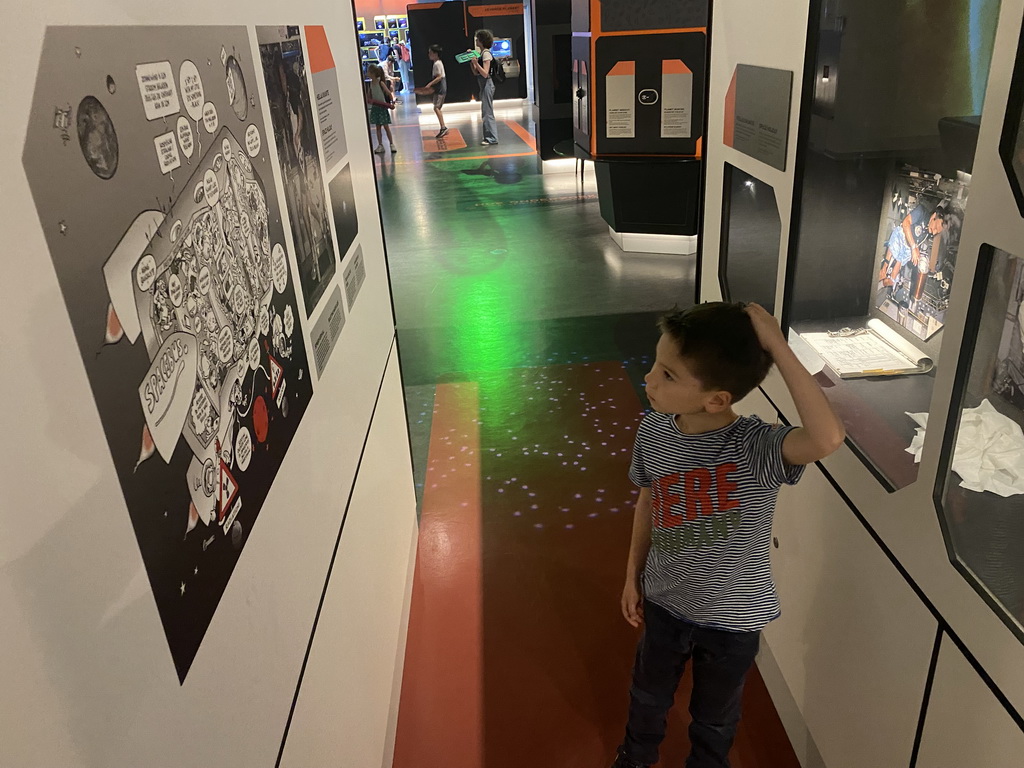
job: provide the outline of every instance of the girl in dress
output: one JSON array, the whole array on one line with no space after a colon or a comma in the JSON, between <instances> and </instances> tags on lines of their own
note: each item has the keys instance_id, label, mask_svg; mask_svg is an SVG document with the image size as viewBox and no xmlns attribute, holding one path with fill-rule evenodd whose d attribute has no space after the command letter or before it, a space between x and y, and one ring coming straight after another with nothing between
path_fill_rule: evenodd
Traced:
<instances>
[{"instance_id":1,"label":"girl in dress","mask_svg":"<svg viewBox=\"0 0 1024 768\"><path fill-rule=\"evenodd\" d=\"M394 109L394 97L390 84L381 67L372 63L367 70L369 76L368 101L370 105L369 116L369 123L375 127L377 144L373 152L377 154L383 154L382 131L386 132L392 154L397 152L390 126L391 122L390 110Z\"/></svg>"}]
</instances>

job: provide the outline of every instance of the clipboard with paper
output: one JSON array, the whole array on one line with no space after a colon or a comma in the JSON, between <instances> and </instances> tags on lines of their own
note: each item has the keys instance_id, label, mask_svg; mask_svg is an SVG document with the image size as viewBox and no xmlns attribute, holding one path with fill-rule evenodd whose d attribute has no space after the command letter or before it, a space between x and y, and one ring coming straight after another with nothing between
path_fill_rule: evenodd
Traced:
<instances>
[{"instance_id":1,"label":"clipboard with paper","mask_svg":"<svg viewBox=\"0 0 1024 768\"><path fill-rule=\"evenodd\" d=\"M871 318L863 328L845 328L834 331L804 333L799 335L822 359L828 367L843 379L869 377L910 375L930 372L935 365L929 357L889 329L879 320Z\"/></svg>"}]
</instances>

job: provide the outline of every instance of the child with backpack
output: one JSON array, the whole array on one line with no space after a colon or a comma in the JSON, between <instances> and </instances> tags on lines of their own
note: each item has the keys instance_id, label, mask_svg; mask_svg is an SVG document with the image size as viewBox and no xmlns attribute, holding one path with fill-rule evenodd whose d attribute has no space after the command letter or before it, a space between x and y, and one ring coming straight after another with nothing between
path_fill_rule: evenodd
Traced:
<instances>
[{"instance_id":1,"label":"child with backpack","mask_svg":"<svg viewBox=\"0 0 1024 768\"><path fill-rule=\"evenodd\" d=\"M480 92L481 112L483 128L483 136L482 145L486 146L498 144L493 102L494 98L495 85L491 75L491 67L493 56L490 50L494 42L493 34L487 29L477 31L475 38L475 43L480 52L479 58L470 58L469 63L472 71L476 76Z\"/></svg>"}]
</instances>

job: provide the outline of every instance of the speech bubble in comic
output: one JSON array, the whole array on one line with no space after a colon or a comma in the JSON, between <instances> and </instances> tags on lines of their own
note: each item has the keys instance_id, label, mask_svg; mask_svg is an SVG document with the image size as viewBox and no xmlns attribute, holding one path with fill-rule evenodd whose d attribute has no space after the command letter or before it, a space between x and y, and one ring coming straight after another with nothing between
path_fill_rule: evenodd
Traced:
<instances>
[{"instance_id":1,"label":"speech bubble in comic","mask_svg":"<svg viewBox=\"0 0 1024 768\"><path fill-rule=\"evenodd\" d=\"M234 349L234 342L230 326L225 325L220 330L217 341L217 351L219 359L222 363L226 363L230 361L233 355Z\"/></svg>"},{"instance_id":2,"label":"speech bubble in comic","mask_svg":"<svg viewBox=\"0 0 1024 768\"><path fill-rule=\"evenodd\" d=\"M183 289L181 281L178 275L172 273L168 280L168 294L172 304L176 307L180 307L183 301Z\"/></svg>"},{"instance_id":3,"label":"speech bubble in comic","mask_svg":"<svg viewBox=\"0 0 1024 768\"><path fill-rule=\"evenodd\" d=\"M236 437L235 444L235 457L238 467L243 471L248 469L252 456L252 450L253 446L251 434L247 427L241 427Z\"/></svg>"},{"instance_id":4,"label":"speech bubble in comic","mask_svg":"<svg viewBox=\"0 0 1024 768\"><path fill-rule=\"evenodd\" d=\"M147 120L156 120L177 113L180 109L178 96L170 61L163 61L140 64L135 67L136 76L143 102Z\"/></svg>"},{"instance_id":5,"label":"speech bubble in comic","mask_svg":"<svg viewBox=\"0 0 1024 768\"><path fill-rule=\"evenodd\" d=\"M207 170L204 175L203 181L204 195L207 202L211 207L216 205L220 199L220 191L219 182L215 173L211 170Z\"/></svg>"},{"instance_id":6,"label":"speech bubble in comic","mask_svg":"<svg viewBox=\"0 0 1024 768\"><path fill-rule=\"evenodd\" d=\"M259 344L255 337L250 339L247 350L248 362L251 369L255 370L259 367L261 359L261 354Z\"/></svg>"},{"instance_id":7,"label":"speech bubble in comic","mask_svg":"<svg viewBox=\"0 0 1024 768\"><path fill-rule=\"evenodd\" d=\"M179 86L181 93L181 97L184 102L186 112L191 119L197 122L201 119L205 100L203 84L197 66L190 60L184 60L179 69Z\"/></svg>"},{"instance_id":8,"label":"speech bubble in comic","mask_svg":"<svg viewBox=\"0 0 1024 768\"><path fill-rule=\"evenodd\" d=\"M283 315L283 321L285 334L290 338L292 336L294 328L294 314L292 310L291 305L287 305Z\"/></svg>"},{"instance_id":9,"label":"speech bubble in comic","mask_svg":"<svg viewBox=\"0 0 1024 768\"><path fill-rule=\"evenodd\" d=\"M219 120L216 106L211 102L206 102L203 107L202 116L204 126L208 133L213 134L219 126Z\"/></svg>"},{"instance_id":10,"label":"speech bubble in comic","mask_svg":"<svg viewBox=\"0 0 1024 768\"><path fill-rule=\"evenodd\" d=\"M192 127L187 118L183 116L179 116L176 125L176 131L178 142L182 151L187 158L191 158L195 150L195 144L193 131Z\"/></svg>"},{"instance_id":11,"label":"speech bubble in comic","mask_svg":"<svg viewBox=\"0 0 1024 768\"><path fill-rule=\"evenodd\" d=\"M174 132L168 132L154 138L154 144L156 151L161 172L166 175L181 165L181 160L174 134Z\"/></svg>"},{"instance_id":12,"label":"speech bubble in comic","mask_svg":"<svg viewBox=\"0 0 1024 768\"><path fill-rule=\"evenodd\" d=\"M250 157L256 157L261 150L262 142L259 130L254 124L250 124L246 129L245 136L245 143L246 151Z\"/></svg>"},{"instance_id":13,"label":"speech bubble in comic","mask_svg":"<svg viewBox=\"0 0 1024 768\"><path fill-rule=\"evenodd\" d=\"M287 286L288 278L288 268L284 249L279 242L273 246L271 265L271 269L272 277L275 288L279 294L284 292Z\"/></svg>"},{"instance_id":14,"label":"speech bubble in comic","mask_svg":"<svg viewBox=\"0 0 1024 768\"><path fill-rule=\"evenodd\" d=\"M231 144L226 137L222 142L221 149L222 156L226 158L231 158Z\"/></svg>"},{"instance_id":15,"label":"speech bubble in comic","mask_svg":"<svg viewBox=\"0 0 1024 768\"><path fill-rule=\"evenodd\" d=\"M149 291L155 281L156 275L156 263L153 254L145 254L140 260L136 269L136 279L139 290L143 292Z\"/></svg>"},{"instance_id":16,"label":"speech bubble in comic","mask_svg":"<svg viewBox=\"0 0 1024 768\"><path fill-rule=\"evenodd\" d=\"M200 293L205 295L209 292L211 284L211 274L209 269L206 265L200 268L197 280L197 288Z\"/></svg>"},{"instance_id":17,"label":"speech bubble in comic","mask_svg":"<svg viewBox=\"0 0 1024 768\"><path fill-rule=\"evenodd\" d=\"M270 327L270 316L268 307L264 304L260 309L258 321L260 335L265 336L269 333Z\"/></svg>"}]
</instances>

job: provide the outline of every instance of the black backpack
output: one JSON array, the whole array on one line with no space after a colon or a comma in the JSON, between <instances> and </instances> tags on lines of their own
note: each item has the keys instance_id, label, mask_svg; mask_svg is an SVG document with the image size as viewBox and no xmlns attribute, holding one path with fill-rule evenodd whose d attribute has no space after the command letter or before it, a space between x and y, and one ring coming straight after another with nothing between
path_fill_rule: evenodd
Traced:
<instances>
[{"instance_id":1,"label":"black backpack","mask_svg":"<svg viewBox=\"0 0 1024 768\"><path fill-rule=\"evenodd\" d=\"M491 58L490 73L491 78L496 84L500 84L506 82L506 75L503 62L495 58Z\"/></svg>"}]
</instances>

